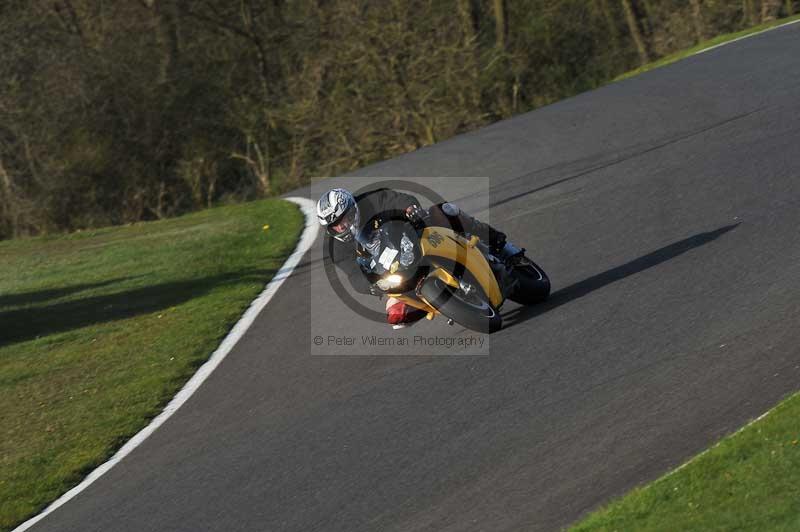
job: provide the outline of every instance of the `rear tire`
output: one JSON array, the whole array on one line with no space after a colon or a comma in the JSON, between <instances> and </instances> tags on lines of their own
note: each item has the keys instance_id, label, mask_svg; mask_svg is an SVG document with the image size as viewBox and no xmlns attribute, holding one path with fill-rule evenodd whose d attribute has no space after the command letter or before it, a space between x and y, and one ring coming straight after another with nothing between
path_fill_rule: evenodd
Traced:
<instances>
[{"instance_id":1,"label":"rear tire","mask_svg":"<svg viewBox=\"0 0 800 532\"><path fill-rule=\"evenodd\" d=\"M429 277L422 284L419 291L420 295L442 314L463 326L469 329L485 333L492 333L502 328L502 318L497 310L488 300L481 290L476 287L476 293L467 296L463 292L448 285L436 277Z\"/></svg>"},{"instance_id":2,"label":"rear tire","mask_svg":"<svg viewBox=\"0 0 800 532\"><path fill-rule=\"evenodd\" d=\"M544 270L535 263L529 259L525 258L520 264L514 267L513 273L518 281L518 285L514 291L509 297L512 301L525 305L531 305L543 302L547 300L549 296L551 288L550 280Z\"/></svg>"}]
</instances>

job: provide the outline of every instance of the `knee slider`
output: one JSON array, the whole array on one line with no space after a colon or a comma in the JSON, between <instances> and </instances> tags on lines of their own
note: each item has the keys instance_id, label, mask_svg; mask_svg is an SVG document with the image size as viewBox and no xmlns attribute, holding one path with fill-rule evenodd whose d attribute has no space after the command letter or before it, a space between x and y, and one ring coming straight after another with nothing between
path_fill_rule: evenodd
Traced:
<instances>
[{"instance_id":1,"label":"knee slider","mask_svg":"<svg viewBox=\"0 0 800 532\"><path fill-rule=\"evenodd\" d=\"M441 205L441 209L444 214L449 217L454 217L460 215L460 210L458 206L453 203L446 202Z\"/></svg>"}]
</instances>

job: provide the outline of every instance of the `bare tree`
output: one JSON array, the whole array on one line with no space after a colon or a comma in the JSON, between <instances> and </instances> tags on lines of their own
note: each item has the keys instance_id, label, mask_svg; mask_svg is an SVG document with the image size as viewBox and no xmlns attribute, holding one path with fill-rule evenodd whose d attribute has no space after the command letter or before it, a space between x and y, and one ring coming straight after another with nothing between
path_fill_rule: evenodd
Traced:
<instances>
[{"instance_id":1,"label":"bare tree","mask_svg":"<svg viewBox=\"0 0 800 532\"><path fill-rule=\"evenodd\" d=\"M257 83L260 100L257 105L260 120L257 125L244 131L245 142L244 151L237 151L232 154L234 158L244 161L256 179L262 194L267 195L272 191L273 153L274 108L276 104L276 92L275 85L282 83L280 72L272 58L274 48L268 40L270 15L280 21L284 1L278 0L269 3L252 0L241 0L233 4L218 3L212 0L202 0L185 7L187 15L209 25L216 30L232 34L244 40L248 45L255 56ZM273 34L280 36L279 31Z\"/></svg>"},{"instance_id":2,"label":"bare tree","mask_svg":"<svg viewBox=\"0 0 800 532\"><path fill-rule=\"evenodd\" d=\"M493 9L495 21L495 37L496 47L500 50L505 50L508 32L507 17L507 12L505 0L493 0Z\"/></svg>"},{"instance_id":3,"label":"bare tree","mask_svg":"<svg viewBox=\"0 0 800 532\"><path fill-rule=\"evenodd\" d=\"M745 25L753 25L756 21L756 13L755 0L742 0L742 12Z\"/></svg>"},{"instance_id":4,"label":"bare tree","mask_svg":"<svg viewBox=\"0 0 800 532\"><path fill-rule=\"evenodd\" d=\"M797 0L514 0L291 0L138 0L130 3L101 0L5 0L0 3L0 193L0 237L170 216L223 200L274 194L316 175L340 172L419 148L477 126L596 86L625 71L706 38L796 11Z\"/></svg>"},{"instance_id":5,"label":"bare tree","mask_svg":"<svg viewBox=\"0 0 800 532\"><path fill-rule=\"evenodd\" d=\"M158 56L157 84L163 84L175 79L180 53L180 12L177 0L141 0L142 5L149 10L152 16Z\"/></svg>"},{"instance_id":6,"label":"bare tree","mask_svg":"<svg viewBox=\"0 0 800 532\"><path fill-rule=\"evenodd\" d=\"M701 4L700 0L690 0L692 15L692 19L696 36L698 42L702 41L706 39L705 28Z\"/></svg>"},{"instance_id":7,"label":"bare tree","mask_svg":"<svg viewBox=\"0 0 800 532\"><path fill-rule=\"evenodd\" d=\"M776 19L781 9L781 0L761 0L761 17L760 15L761 22L771 21Z\"/></svg>"},{"instance_id":8,"label":"bare tree","mask_svg":"<svg viewBox=\"0 0 800 532\"><path fill-rule=\"evenodd\" d=\"M620 36L617 21L614 17L607 0L594 0L593 5L596 11L600 12L606 24L607 29L611 42L612 49L615 56L616 56L620 48Z\"/></svg>"},{"instance_id":9,"label":"bare tree","mask_svg":"<svg viewBox=\"0 0 800 532\"><path fill-rule=\"evenodd\" d=\"M647 64L650 60L646 45L640 30L638 21L630 0L621 0L622 5L629 31L633 40L642 65Z\"/></svg>"}]
</instances>

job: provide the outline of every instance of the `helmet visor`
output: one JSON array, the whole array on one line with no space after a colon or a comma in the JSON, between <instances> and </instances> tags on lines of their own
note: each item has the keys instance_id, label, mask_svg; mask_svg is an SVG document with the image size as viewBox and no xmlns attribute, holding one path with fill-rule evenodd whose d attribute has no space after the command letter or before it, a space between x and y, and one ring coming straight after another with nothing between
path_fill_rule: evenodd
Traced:
<instances>
[{"instance_id":1,"label":"helmet visor","mask_svg":"<svg viewBox=\"0 0 800 532\"><path fill-rule=\"evenodd\" d=\"M359 219L357 206L354 206L349 209L336 221L327 226L327 234L341 241L349 241L353 239L357 232Z\"/></svg>"}]
</instances>

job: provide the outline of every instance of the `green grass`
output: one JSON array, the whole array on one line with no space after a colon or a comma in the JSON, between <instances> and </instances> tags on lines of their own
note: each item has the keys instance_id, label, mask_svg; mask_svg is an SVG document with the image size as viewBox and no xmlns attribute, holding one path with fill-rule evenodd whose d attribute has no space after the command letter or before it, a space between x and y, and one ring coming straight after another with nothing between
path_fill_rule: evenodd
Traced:
<instances>
[{"instance_id":1,"label":"green grass","mask_svg":"<svg viewBox=\"0 0 800 532\"><path fill-rule=\"evenodd\" d=\"M800 531L800 393L784 401L765 417L734 434L723 439L720 443L685 466L647 486L637 489L593 514L572 528L573 532L600 531Z\"/></svg>"},{"instance_id":2,"label":"green grass","mask_svg":"<svg viewBox=\"0 0 800 532\"><path fill-rule=\"evenodd\" d=\"M772 21L753 27L734 33L720 35L709 40L700 43L694 47L671 54L633 70L627 72L617 77L613 81L617 81L629 78L634 76L675 62L701 51L716 45L731 41L748 35L800 19L800 14Z\"/></svg>"},{"instance_id":3,"label":"green grass","mask_svg":"<svg viewBox=\"0 0 800 532\"><path fill-rule=\"evenodd\" d=\"M81 232L69 235L0 242L0 516L0 530L7 531L77 483L152 419L210 354L294 248L303 225L303 217L296 205L280 200L267 200L235 206L217 208L170 220Z\"/></svg>"}]
</instances>

